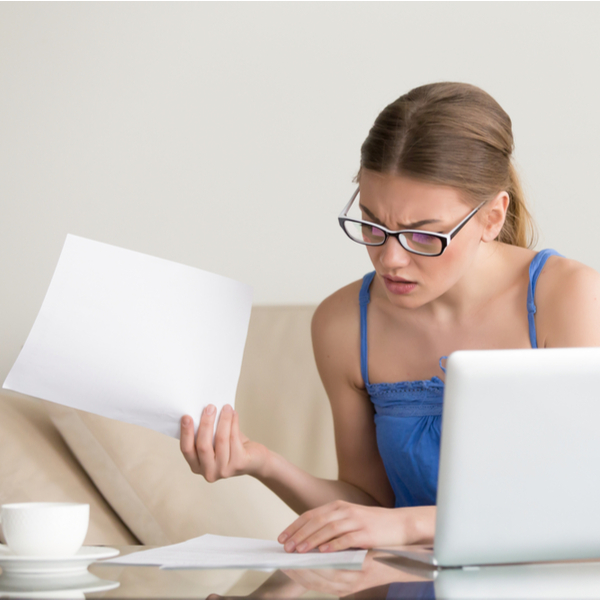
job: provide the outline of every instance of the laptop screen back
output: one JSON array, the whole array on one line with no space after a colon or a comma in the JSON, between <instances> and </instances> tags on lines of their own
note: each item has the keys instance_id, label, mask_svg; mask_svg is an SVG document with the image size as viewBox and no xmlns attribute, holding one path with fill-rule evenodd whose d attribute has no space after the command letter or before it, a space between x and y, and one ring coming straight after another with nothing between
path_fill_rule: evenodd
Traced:
<instances>
[{"instance_id":1,"label":"laptop screen back","mask_svg":"<svg viewBox=\"0 0 600 600\"><path fill-rule=\"evenodd\" d=\"M600 348L458 351L448 358L443 414L434 552L437 563L441 566L594 558L600 557Z\"/></svg>"}]
</instances>

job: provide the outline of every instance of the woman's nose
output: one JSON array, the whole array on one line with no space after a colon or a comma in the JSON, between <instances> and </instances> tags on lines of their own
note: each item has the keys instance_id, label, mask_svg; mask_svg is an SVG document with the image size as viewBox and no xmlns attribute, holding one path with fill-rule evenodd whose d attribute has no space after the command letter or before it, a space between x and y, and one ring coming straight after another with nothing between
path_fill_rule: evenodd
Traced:
<instances>
[{"instance_id":1,"label":"woman's nose","mask_svg":"<svg viewBox=\"0 0 600 600\"><path fill-rule=\"evenodd\" d=\"M387 268L395 268L407 266L411 260L411 254L400 244L399 240L390 236L381 248L380 260L381 264Z\"/></svg>"}]
</instances>

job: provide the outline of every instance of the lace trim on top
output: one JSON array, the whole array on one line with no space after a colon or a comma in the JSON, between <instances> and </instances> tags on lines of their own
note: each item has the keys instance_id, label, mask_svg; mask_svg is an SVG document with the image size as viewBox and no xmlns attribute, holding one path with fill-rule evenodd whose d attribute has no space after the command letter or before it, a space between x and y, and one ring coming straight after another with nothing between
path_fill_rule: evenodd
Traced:
<instances>
[{"instance_id":1,"label":"lace trim on top","mask_svg":"<svg viewBox=\"0 0 600 600\"><path fill-rule=\"evenodd\" d=\"M441 416L443 404L444 382L437 377L433 377L429 380L403 381L404 382L366 384L367 391L375 408L377 416L413 417L434 416Z\"/></svg>"},{"instance_id":2,"label":"lace trim on top","mask_svg":"<svg viewBox=\"0 0 600 600\"><path fill-rule=\"evenodd\" d=\"M390 394L401 392L416 393L430 393L432 390L444 388L444 382L436 376L428 380L419 380L405 381L390 383L385 382L379 383L366 383L367 390L373 390L377 395Z\"/></svg>"}]
</instances>

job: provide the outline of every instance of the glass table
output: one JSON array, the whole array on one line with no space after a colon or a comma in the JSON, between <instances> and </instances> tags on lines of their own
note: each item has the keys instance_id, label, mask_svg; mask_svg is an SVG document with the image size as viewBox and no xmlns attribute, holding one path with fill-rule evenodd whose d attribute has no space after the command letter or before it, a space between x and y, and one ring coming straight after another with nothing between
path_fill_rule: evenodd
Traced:
<instances>
[{"instance_id":1,"label":"glass table","mask_svg":"<svg viewBox=\"0 0 600 600\"><path fill-rule=\"evenodd\" d=\"M600 561L491 566L436 570L426 565L381 552L370 551L360 570L305 569L268 572L242 569L162 570L156 567L127 566L96 563L90 566L88 572L79 578L59 577L22 581L14 589L14 583L0 575L0 598L52 598L56 599L95 598L174 598L253 598L336 598L350 596L354 598L438 599L531 598L600 598ZM140 546L119 547L122 554L144 549Z\"/></svg>"},{"instance_id":2,"label":"glass table","mask_svg":"<svg viewBox=\"0 0 600 600\"><path fill-rule=\"evenodd\" d=\"M386 598L390 584L400 585L405 589L430 588L432 580L432 571L427 567L383 553L370 551L360 569L347 570L331 569L302 569L270 571L227 569L162 570L156 567L134 567L96 563L89 568L90 572L104 580L119 582L119 587L99 593L85 594L89 598L198 598L217 597L236 598L244 597L263 598L336 598L353 594L359 596L363 590L365 598ZM141 547L120 548L124 554ZM411 593L407 598L415 597Z\"/></svg>"}]
</instances>

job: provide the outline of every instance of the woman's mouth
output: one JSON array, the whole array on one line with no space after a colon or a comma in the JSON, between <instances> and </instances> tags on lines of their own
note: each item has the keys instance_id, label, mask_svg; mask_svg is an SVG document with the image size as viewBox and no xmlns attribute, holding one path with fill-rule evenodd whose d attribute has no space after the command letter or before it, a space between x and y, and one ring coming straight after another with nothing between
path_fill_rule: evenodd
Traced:
<instances>
[{"instance_id":1,"label":"woman's mouth","mask_svg":"<svg viewBox=\"0 0 600 600\"><path fill-rule=\"evenodd\" d=\"M389 292L398 295L402 295L407 294L411 292L416 288L417 284L408 280L402 278L386 276L383 276L384 283Z\"/></svg>"}]
</instances>

